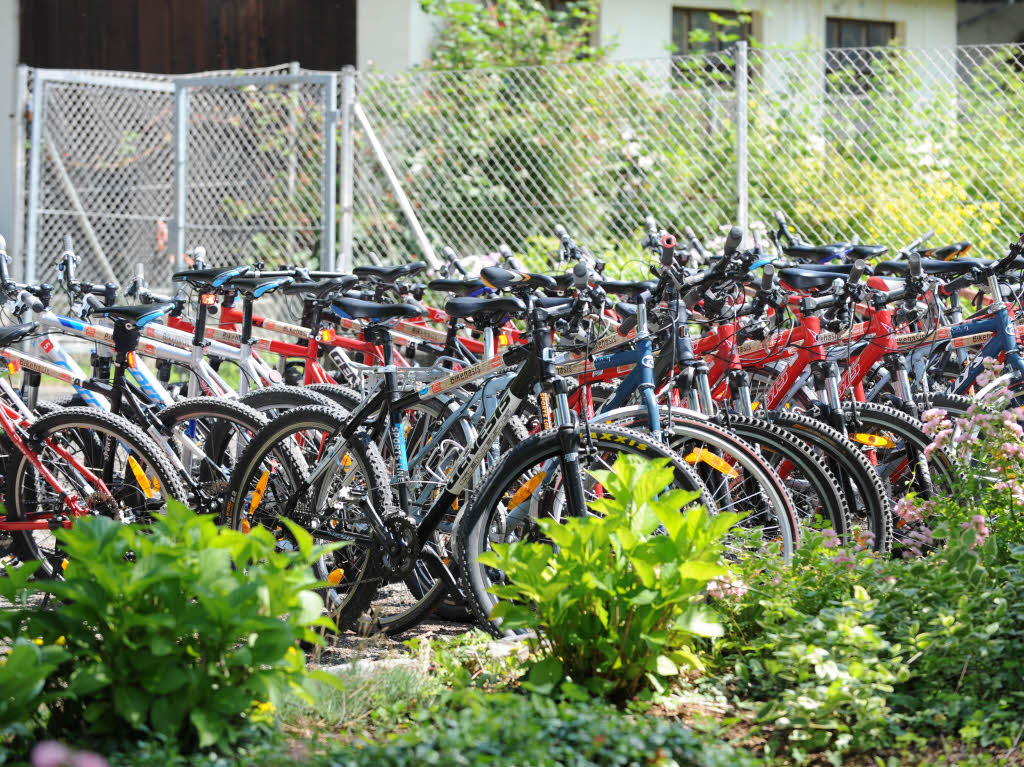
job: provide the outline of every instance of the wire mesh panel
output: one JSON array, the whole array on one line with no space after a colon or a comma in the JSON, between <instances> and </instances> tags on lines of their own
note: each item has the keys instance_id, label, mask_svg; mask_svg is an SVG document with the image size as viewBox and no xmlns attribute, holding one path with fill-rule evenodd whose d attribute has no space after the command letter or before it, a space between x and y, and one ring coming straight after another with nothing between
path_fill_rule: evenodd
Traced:
<instances>
[{"instance_id":1,"label":"wire mesh panel","mask_svg":"<svg viewBox=\"0 0 1024 767\"><path fill-rule=\"evenodd\" d=\"M895 47L802 51L761 50L751 52L750 128L749 133L751 220L768 220L777 207L813 242L858 239L898 247L931 228L937 232L930 245L970 239L987 256L997 256L1024 217L1024 172L1016 160L1024 150L1024 62L1019 45L916 50Z\"/></svg>"},{"instance_id":2,"label":"wire mesh panel","mask_svg":"<svg viewBox=\"0 0 1024 767\"><path fill-rule=\"evenodd\" d=\"M81 255L80 278L101 283L124 281L136 262L147 262L153 273L165 277L170 273L166 254L159 249L165 220L172 206L172 89L167 77L130 78L108 73L65 73L37 70L32 85L39 90L33 135L37 140L32 149L39 165L36 173L37 195L34 204L27 205L27 216L34 216L35 237L24 253L35 254L35 265L24 264L22 274L34 275L40 281L56 282L54 266L62 251L63 236L72 235L76 251Z\"/></svg>"},{"instance_id":3,"label":"wire mesh panel","mask_svg":"<svg viewBox=\"0 0 1024 767\"><path fill-rule=\"evenodd\" d=\"M319 266L330 224L325 217L325 203L335 178L328 156L328 142L337 138L324 132L335 124L327 115L331 90L330 77L313 75L292 77L187 78L178 83L187 87L188 101L185 248L204 245L212 265L263 262L269 265Z\"/></svg>"},{"instance_id":4,"label":"wire mesh panel","mask_svg":"<svg viewBox=\"0 0 1024 767\"><path fill-rule=\"evenodd\" d=\"M596 250L635 250L645 216L652 214L669 226L712 227L735 217L736 183L734 63L728 55L685 59L610 63L590 62L561 66L461 72L417 71L395 75L363 75L358 96L434 247L449 245L464 253L487 253L504 241L517 251L543 258L552 249L551 228L558 223ZM370 249L389 260L405 259L418 251L390 190L369 153L365 137L356 134L355 224L356 260L366 259Z\"/></svg>"}]
</instances>

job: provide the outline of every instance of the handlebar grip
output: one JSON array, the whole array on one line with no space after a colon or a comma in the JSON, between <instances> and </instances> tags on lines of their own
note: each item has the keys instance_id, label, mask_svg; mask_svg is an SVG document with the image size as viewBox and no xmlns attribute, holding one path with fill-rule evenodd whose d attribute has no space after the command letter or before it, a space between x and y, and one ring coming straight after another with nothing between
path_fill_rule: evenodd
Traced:
<instances>
[{"instance_id":1,"label":"handlebar grip","mask_svg":"<svg viewBox=\"0 0 1024 767\"><path fill-rule=\"evenodd\" d=\"M740 246L743 236L743 230L738 226L734 226L730 230L727 236L724 248L724 256L730 256L734 254Z\"/></svg>"},{"instance_id":2,"label":"handlebar grip","mask_svg":"<svg viewBox=\"0 0 1024 767\"><path fill-rule=\"evenodd\" d=\"M198 245L193 250L193 256L194 268L202 268L205 264L206 255L206 250L204 246Z\"/></svg>"},{"instance_id":3,"label":"handlebar grip","mask_svg":"<svg viewBox=\"0 0 1024 767\"><path fill-rule=\"evenodd\" d=\"M457 260L457 254L451 246L444 246L442 250L442 255L451 262Z\"/></svg>"},{"instance_id":4,"label":"handlebar grip","mask_svg":"<svg viewBox=\"0 0 1024 767\"><path fill-rule=\"evenodd\" d=\"M852 267L846 284L853 285L860 281L867 269L867 263L862 259L858 259Z\"/></svg>"},{"instance_id":5,"label":"handlebar grip","mask_svg":"<svg viewBox=\"0 0 1024 767\"><path fill-rule=\"evenodd\" d=\"M782 211L777 209L774 213L774 216L779 226L784 229L787 227L787 221Z\"/></svg>"},{"instance_id":6,"label":"handlebar grip","mask_svg":"<svg viewBox=\"0 0 1024 767\"><path fill-rule=\"evenodd\" d=\"M775 269L772 264L764 265L761 282L761 290L768 293L773 287L774 283Z\"/></svg>"},{"instance_id":7,"label":"handlebar grip","mask_svg":"<svg viewBox=\"0 0 1024 767\"><path fill-rule=\"evenodd\" d=\"M71 234L65 234L63 241L65 251L73 251L73 240Z\"/></svg>"},{"instance_id":8,"label":"handlebar grip","mask_svg":"<svg viewBox=\"0 0 1024 767\"><path fill-rule=\"evenodd\" d=\"M628 315L618 327L617 331L620 336L626 336L635 328L637 321L636 315Z\"/></svg>"},{"instance_id":9,"label":"handlebar grip","mask_svg":"<svg viewBox=\"0 0 1024 767\"><path fill-rule=\"evenodd\" d=\"M691 241L696 239L696 235L690 226L685 226L683 232L684 236Z\"/></svg>"},{"instance_id":10,"label":"handlebar grip","mask_svg":"<svg viewBox=\"0 0 1024 767\"><path fill-rule=\"evenodd\" d=\"M567 231L563 225L557 223L554 227L554 235L564 242L568 237Z\"/></svg>"},{"instance_id":11,"label":"handlebar grip","mask_svg":"<svg viewBox=\"0 0 1024 767\"><path fill-rule=\"evenodd\" d=\"M909 266L909 273L911 277L918 278L923 277L923 270L920 255L915 252L910 254L908 258Z\"/></svg>"},{"instance_id":12,"label":"handlebar grip","mask_svg":"<svg viewBox=\"0 0 1024 767\"><path fill-rule=\"evenodd\" d=\"M657 224L655 219L651 214L645 218L645 222L649 235L656 236L658 229Z\"/></svg>"},{"instance_id":13,"label":"handlebar grip","mask_svg":"<svg viewBox=\"0 0 1024 767\"><path fill-rule=\"evenodd\" d=\"M505 243L501 243L498 247L498 251L499 255L503 258L510 258L513 254L511 248Z\"/></svg>"},{"instance_id":14,"label":"handlebar grip","mask_svg":"<svg viewBox=\"0 0 1024 767\"><path fill-rule=\"evenodd\" d=\"M662 249L661 262L662 266L669 267L673 264L675 256L675 250L677 243L676 238L670 234L666 234L661 240L660 244Z\"/></svg>"}]
</instances>

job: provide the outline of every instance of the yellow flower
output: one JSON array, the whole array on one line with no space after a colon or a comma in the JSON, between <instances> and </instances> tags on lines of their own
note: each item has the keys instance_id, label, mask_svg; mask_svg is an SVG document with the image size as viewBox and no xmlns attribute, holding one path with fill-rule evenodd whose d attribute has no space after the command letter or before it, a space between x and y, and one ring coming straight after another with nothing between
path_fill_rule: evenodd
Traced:
<instances>
[{"instance_id":1,"label":"yellow flower","mask_svg":"<svg viewBox=\"0 0 1024 767\"><path fill-rule=\"evenodd\" d=\"M61 646L65 645L66 644L66 640L65 636L62 635L56 640L55 644Z\"/></svg>"},{"instance_id":2,"label":"yellow flower","mask_svg":"<svg viewBox=\"0 0 1024 767\"><path fill-rule=\"evenodd\" d=\"M43 638L36 638L32 641L37 645L42 646L44 643L42 639Z\"/></svg>"}]
</instances>

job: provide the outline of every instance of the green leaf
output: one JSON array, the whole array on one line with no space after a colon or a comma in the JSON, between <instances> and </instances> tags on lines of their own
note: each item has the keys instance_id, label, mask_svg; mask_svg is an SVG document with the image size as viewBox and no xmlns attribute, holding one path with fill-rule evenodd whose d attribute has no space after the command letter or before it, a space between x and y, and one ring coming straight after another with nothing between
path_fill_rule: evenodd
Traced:
<instances>
[{"instance_id":1,"label":"green leaf","mask_svg":"<svg viewBox=\"0 0 1024 767\"><path fill-rule=\"evenodd\" d=\"M549 657L533 664L527 675L527 681L523 683L524 688L541 695L550 696L562 680L564 675L562 662L555 657Z\"/></svg>"},{"instance_id":2,"label":"green leaf","mask_svg":"<svg viewBox=\"0 0 1024 767\"><path fill-rule=\"evenodd\" d=\"M114 686L114 708L117 714L134 727L138 728L146 721L149 704L149 695L140 689L122 681Z\"/></svg>"}]
</instances>

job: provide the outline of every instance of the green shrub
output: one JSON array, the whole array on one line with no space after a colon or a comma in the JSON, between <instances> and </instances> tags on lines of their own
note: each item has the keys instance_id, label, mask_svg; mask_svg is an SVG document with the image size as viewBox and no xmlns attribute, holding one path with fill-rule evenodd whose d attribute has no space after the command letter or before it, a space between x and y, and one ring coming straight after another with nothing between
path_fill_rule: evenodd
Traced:
<instances>
[{"instance_id":1,"label":"green shrub","mask_svg":"<svg viewBox=\"0 0 1024 767\"><path fill-rule=\"evenodd\" d=\"M178 741L185 749L232 743L242 725L268 720L285 689L303 694L313 675L307 674L299 642L321 641L313 629L332 625L322 615L322 603L309 582L309 566L320 553L306 533L289 525L297 553L276 551L277 543L268 531L256 530L248 534L217 527L211 518L198 516L173 501L166 514L144 530L105 517L85 518L69 530L57 533L69 561L63 580L38 583L36 588L61 600L55 610L21 608L0 614L0 637L7 642L17 637L38 637L49 659L35 705L38 711L25 724L67 738L150 733ZM0 671L0 690L26 672L12 657L29 649L18 643ZM16 599L27 575L0 579L0 596ZM11 712L16 719L24 714L17 707Z\"/></svg>"},{"instance_id":2,"label":"green shrub","mask_svg":"<svg viewBox=\"0 0 1024 767\"><path fill-rule=\"evenodd\" d=\"M614 463L613 470L594 473L611 495L591 504L601 516L567 519L563 525L549 519L538 522L555 545L522 542L496 546L479 560L506 573L509 583L493 588L501 599L493 616L503 618L505 628L534 630L533 648L546 657L530 671L530 685L550 692L564 676L592 691L628 698L647 686L662 690L662 679L702 665L691 649L695 637L718 635L722 631L716 616L700 598L708 582L729 572L719 562L722 538L740 517L726 512L710 518L702 507L683 510L697 496L683 491L662 492L671 481L673 471L663 462L623 456Z\"/></svg>"},{"instance_id":3,"label":"green shrub","mask_svg":"<svg viewBox=\"0 0 1024 767\"><path fill-rule=\"evenodd\" d=\"M829 539L809 530L790 567L761 561L748 563L741 569L750 589L743 598L718 603L726 635L714 645L709 664L717 677L715 683L735 699L755 704L759 720L769 732L773 746L800 762L821 751L839 754L952 738L971 743L1012 745L1024 716L1024 583L1024 547L1011 547L1007 562L1000 561L993 537L980 547L975 529L953 525L933 532L945 544L923 558L880 560L871 552L845 552L829 547Z\"/></svg>"}]
</instances>

